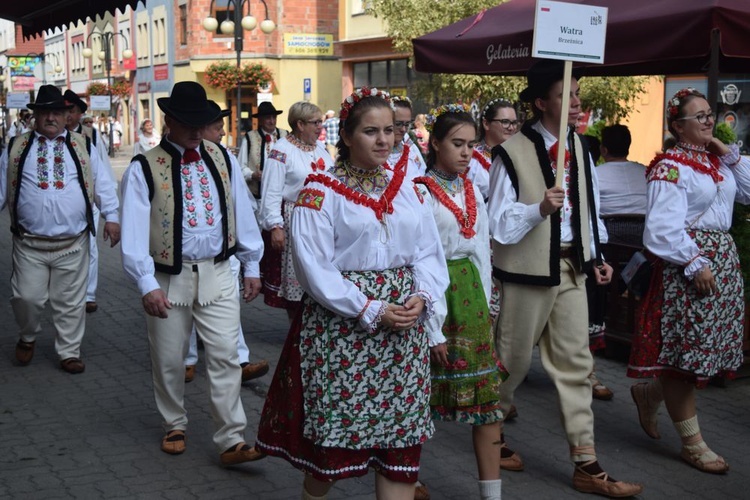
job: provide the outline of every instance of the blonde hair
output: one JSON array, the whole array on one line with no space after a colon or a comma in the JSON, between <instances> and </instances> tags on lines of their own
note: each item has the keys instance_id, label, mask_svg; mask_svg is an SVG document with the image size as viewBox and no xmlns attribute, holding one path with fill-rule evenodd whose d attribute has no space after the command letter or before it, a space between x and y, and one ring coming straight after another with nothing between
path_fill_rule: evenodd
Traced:
<instances>
[{"instance_id":1,"label":"blonde hair","mask_svg":"<svg viewBox=\"0 0 750 500\"><path fill-rule=\"evenodd\" d=\"M300 101L293 104L290 108L288 114L288 122L292 131L296 131L296 125L298 121L315 120L319 120L323 115L322 110L317 105L304 101Z\"/></svg>"}]
</instances>

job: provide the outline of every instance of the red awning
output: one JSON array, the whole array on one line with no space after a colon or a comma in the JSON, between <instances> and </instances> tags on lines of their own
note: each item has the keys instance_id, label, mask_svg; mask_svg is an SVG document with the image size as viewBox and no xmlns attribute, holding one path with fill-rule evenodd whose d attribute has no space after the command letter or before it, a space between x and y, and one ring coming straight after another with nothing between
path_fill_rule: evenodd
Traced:
<instances>
[{"instance_id":1,"label":"red awning","mask_svg":"<svg viewBox=\"0 0 750 500\"><path fill-rule=\"evenodd\" d=\"M124 10L128 4L134 9L139 0L3 0L0 4L0 18L8 19L22 26L24 37L31 37L40 34L44 31L72 23L90 17L94 20L97 15L102 16L107 12L113 12L117 9ZM140 0L144 5L146 0Z\"/></svg>"},{"instance_id":2,"label":"red awning","mask_svg":"<svg viewBox=\"0 0 750 500\"><path fill-rule=\"evenodd\" d=\"M608 22L604 64L587 66L586 75L666 75L704 73L710 67L712 31L719 32L718 70L723 73L748 72L750 67L750 0L690 0L668 1L642 0L566 0L567 2L608 7ZM413 40L416 69L421 72L442 73L523 75L532 63L531 53L536 0L512 0L479 14Z\"/></svg>"}]
</instances>

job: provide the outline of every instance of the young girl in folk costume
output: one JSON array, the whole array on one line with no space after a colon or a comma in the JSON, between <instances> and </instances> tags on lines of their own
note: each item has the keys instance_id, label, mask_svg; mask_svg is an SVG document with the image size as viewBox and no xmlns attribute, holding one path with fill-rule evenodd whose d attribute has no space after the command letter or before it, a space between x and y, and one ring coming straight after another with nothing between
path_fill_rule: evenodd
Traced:
<instances>
[{"instance_id":1,"label":"young girl in folk costume","mask_svg":"<svg viewBox=\"0 0 750 500\"><path fill-rule=\"evenodd\" d=\"M392 102L395 110L394 133L394 147L388 159L386 168L393 170L400 168L406 168L408 179L424 174L426 170L426 165L418 146L410 139L409 132L413 124L412 119L412 104L410 99L405 96L392 96Z\"/></svg>"},{"instance_id":2,"label":"young girl in folk costume","mask_svg":"<svg viewBox=\"0 0 750 500\"><path fill-rule=\"evenodd\" d=\"M432 393L430 402L434 419L463 422L472 425L473 440L479 475L479 488L482 499L501 499L500 462L501 423L503 416L498 404L499 385L508 374L494 355L491 319L488 308L491 284L490 246L487 210L480 190L465 176L475 142L475 124L466 106L453 104L439 107L428 116L428 126L432 124L427 175L414 179L436 219L450 275L450 285L445 295L439 298L436 314L427 322L432 362Z\"/></svg>"},{"instance_id":3,"label":"young girl in folk costume","mask_svg":"<svg viewBox=\"0 0 750 500\"><path fill-rule=\"evenodd\" d=\"M467 175L480 189L484 198L489 196L489 173L492 162L492 149L502 143L516 133L519 124L515 108L511 102L501 97L490 101L486 104L482 113L481 122L479 129L480 139L474 148Z\"/></svg>"},{"instance_id":4,"label":"young girl in folk costume","mask_svg":"<svg viewBox=\"0 0 750 500\"><path fill-rule=\"evenodd\" d=\"M365 475L370 466L377 470L376 492L378 499L413 499L422 443L434 432L429 410L430 374L427 332L423 322L433 314L435 302L444 294L449 278L433 215L402 170L390 171L383 167L393 146L393 110L387 93L362 87L342 103L338 162L330 169L310 175L298 197L292 219L292 249L297 277L306 293L300 313L296 317L278 363L261 419L257 446L266 453L282 457L305 474L303 499L324 498L336 479Z\"/></svg>"},{"instance_id":5,"label":"young girl in folk costume","mask_svg":"<svg viewBox=\"0 0 750 500\"><path fill-rule=\"evenodd\" d=\"M637 332L633 337L628 376L652 379L647 383L637 383L631 389L642 428L651 438L658 439L657 413L662 400L682 441L681 459L703 472L724 473L730 468L727 462L709 448L703 439L697 419L695 388L704 387L713 376L732 375L743 363L742 341L744 312L743 283L737 251L730 230L734 201L750 205L750 160L740 156L737 144L728 146L712 136L716 115L703 95L690 87L677 92L667 105L667 125L677 143L652 161L647 170L647 209L643 241L646 248L657 257Z\"/></svg>"}]
</instances>

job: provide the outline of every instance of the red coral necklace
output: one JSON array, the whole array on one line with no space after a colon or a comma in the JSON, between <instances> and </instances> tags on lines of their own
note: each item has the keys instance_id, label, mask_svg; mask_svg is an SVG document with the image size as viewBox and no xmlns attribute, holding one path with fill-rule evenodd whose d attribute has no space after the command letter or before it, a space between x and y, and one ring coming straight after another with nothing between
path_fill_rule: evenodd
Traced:
<instances>
[{"instance_id":1,"label":"red coral necklace","mask_svg":"<svg viewBox=\"0 0 750 500\"><path fill-rule=\"evenodd\" d=\"M477 213L476 199L472 183L464 174L460 175L463 185L465 204L466 210L464 211L449 197L444 188L439 184L434 176L437 172L433 169L428 175L415 178L414 182L423 184L428 187L433 196L455 216L462 234L467 239L472 238L476 233L474 227L476 223Z\"/></svg>"}]
</instances>

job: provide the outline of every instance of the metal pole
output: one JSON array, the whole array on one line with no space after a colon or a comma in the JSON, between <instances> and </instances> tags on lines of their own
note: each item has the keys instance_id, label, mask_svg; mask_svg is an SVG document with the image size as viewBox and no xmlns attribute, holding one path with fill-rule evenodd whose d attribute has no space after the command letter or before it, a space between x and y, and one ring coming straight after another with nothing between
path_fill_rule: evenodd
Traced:
<instances>
[{"instance_id":1,"label":"metal pole","mask_svg":"<svg viewBox=\"0 0 750 500\"><path fill-rule=\"evenodd\" d=\"M244 4L244 0L232 0L234 4L235 48L236 52L236 63L239 76L241 65L241 53L243 49L243 31L241 23L242 15L242 11ZM239 148L241 136L241 82L237 81L237 102L236 106L237 114L237 120L236 137L234 147Z\"/></svg>"},{"instance_id":2,"label":"metal pole","mask_svg":"<svg viewBox=\"0 0 750 500\"><path fill-rule=\"evenodd\" d=\"M108 92L110 103L109 117L107 119L109 131L109 146L108 151L109 157L114 157L114 146L113 142L114 136L114 123L109 121L113 114L111 79L111 64L110 41L113 38L111 33L104 33L103 40L106 44L105 51L105 61L107 76Z\"/></svg>"}]
</instances>

